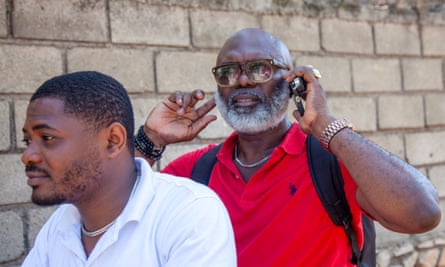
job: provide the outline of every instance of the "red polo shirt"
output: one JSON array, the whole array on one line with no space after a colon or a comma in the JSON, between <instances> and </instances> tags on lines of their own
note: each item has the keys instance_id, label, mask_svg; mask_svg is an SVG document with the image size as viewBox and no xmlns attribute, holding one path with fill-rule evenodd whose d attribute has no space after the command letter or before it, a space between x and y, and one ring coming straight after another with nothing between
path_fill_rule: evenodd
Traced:
<instances>
[{"instance_id":1,"label":"red polo shirt","mask_svg":"<svg viewBox=\"0 0 445 267\"><path fill-rule=\"evenodd\" d=\"M224 143L217 155L218 160L213 169L209 185L220 197L228 209L235 233L239 267L253 267L338 266L354 266L348 261L351 257L351 249L346 236L342 227L335 226L330 219L317 194L313 185L308 164L305 141L306 136L299 128L298 124L294 124L281 144L274 150L270 159L251 178L249 182L245 183L233 162L232 158L234 146L238 136L234 132ZM180 176L190 177L192 168L201 155L211 149L215 145L210 145L204 148L188 153L176 159L166 166L162 171ZM363 243L363 236L360 224L361 212L355 199L356 185L342 164L341 166L345 186L345 190L353 216L353 223L358 232L359 243Z\"/></svg>"}]
</instances>

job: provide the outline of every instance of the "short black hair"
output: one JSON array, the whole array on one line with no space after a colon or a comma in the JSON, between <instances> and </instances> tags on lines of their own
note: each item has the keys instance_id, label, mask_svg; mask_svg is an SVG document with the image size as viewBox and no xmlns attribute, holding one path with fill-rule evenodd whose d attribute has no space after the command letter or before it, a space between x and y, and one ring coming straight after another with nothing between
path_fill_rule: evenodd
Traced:
<instances>
[{"instance_id":1,"label":"short black hair","mask_svg":"<svg viewBox=\"0 0 445 267\"><path fill-rule=\"evenodd\" d=\"M48 97L60 99L64 102L64 112L84 121L95 130L102 129L115 122L121 123L125 128L127 132L127 144L131 154L134 155L134 116L131 102L127 92L121 83L110 76L94 71L82 71L62 75L49 79L41 85L31 97L30 102L43 97Z\"/></svg>"}]
</instances>

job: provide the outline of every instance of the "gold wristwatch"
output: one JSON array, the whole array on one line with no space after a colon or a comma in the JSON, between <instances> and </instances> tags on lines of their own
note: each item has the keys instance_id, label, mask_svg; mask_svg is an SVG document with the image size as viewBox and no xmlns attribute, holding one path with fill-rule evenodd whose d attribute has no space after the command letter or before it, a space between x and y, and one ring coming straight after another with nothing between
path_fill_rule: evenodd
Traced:
<instances>
[{"instance_id":1,"label":"gold wristwatch","mask_svg":"<svg viewBox=\"0 0 445 267\"><path fill-rule=\"evenodd\" d=\"M330 151L329 146L330 143L333 137L338 133L344 129L347 128L354 130L354 127L351 121L348 120L343 118L344 119L339 119L332 122L325 128L321 134L320 138L320 142L325 149L329 151Z\"/></svg>"}]
</instances>

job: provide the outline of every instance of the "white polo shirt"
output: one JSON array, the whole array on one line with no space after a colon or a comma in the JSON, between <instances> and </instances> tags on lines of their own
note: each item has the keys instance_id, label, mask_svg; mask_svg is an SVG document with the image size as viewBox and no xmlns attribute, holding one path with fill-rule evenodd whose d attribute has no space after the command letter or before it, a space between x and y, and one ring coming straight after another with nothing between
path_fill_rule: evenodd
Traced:
<instances>
[{"instance_id":1,"label":"white polo shirt","mask_svg":"<svg viewBox=\"0 0 445 267\"><path fill-rule=\"evenodd\" d=\"M195 183L189 179L179 178L152 171L151 167L142 159L136 158L136 164L141 175L129 200L122 213L117 218L115 223L99 240L88 258L85 253L81 242L80 229L81 225L79 212L72 204L64 204L59 207L41 229L36 239L35 245L26 258L22 267L36 266L40 267L49 266L59 267L90 266L116 267L120 266L131 267L143 266L154 267L158 266L169 267L236 267L236 253L232 228L226 209L216 194L205 186Z\"/></svg>"}]
</instances>

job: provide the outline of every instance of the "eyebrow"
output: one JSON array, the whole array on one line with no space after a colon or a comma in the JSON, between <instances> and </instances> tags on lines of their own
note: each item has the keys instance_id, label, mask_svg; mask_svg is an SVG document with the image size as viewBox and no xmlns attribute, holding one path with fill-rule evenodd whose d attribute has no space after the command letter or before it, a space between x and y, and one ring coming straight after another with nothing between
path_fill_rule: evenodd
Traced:
<instances>
[{"instance_id":1,"label":"eyebrow","mask_svg":"<svg viewBox=\"0 0 445 267\"><path fill-rule=\"evenodd\" d=\"M42 129L47 129L54 130L54 128L49 126L48 124L45 124L41 123L43 124L38 124L33 126L32 129L34 131ZM24 128L22 128L22 132L25 133L28 131Z\"/></svg>"}]
</instances>

